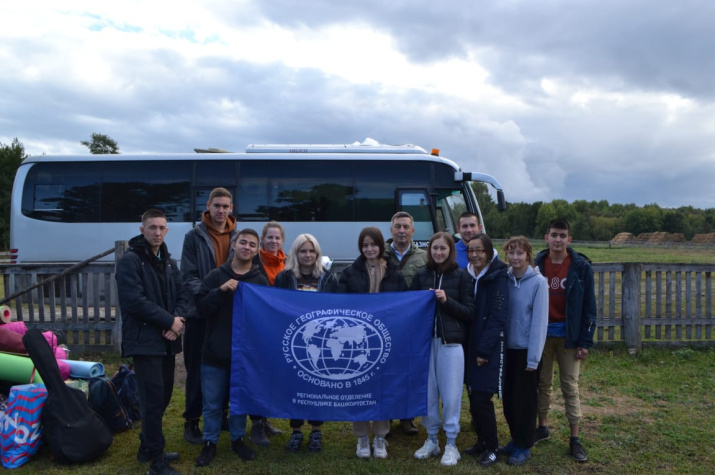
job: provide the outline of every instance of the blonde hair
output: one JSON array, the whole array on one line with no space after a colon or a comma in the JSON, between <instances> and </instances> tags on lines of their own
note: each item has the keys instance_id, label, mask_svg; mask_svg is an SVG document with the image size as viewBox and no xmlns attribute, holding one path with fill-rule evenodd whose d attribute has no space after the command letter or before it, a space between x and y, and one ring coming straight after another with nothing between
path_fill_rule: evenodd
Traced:
<instances>
[{"instance_id":1,"label":"blonde hair","mask_svg":"<svg viewBox=\"0 0 715 475\"><path fill-rule=\"evenodd\" d=\"M503 248L504 252L508 254L509 251L515 249L522 249L526 253L527 257L527 262L529 265L533 265L533 249L531 244L529 240L524 236L516 236L511 238L504 244Z\"/></svg>"},{"instance_id":2,"label":"blonde hair","mask_svg":"<svg viewBox=\"0 0 715 475\"><path fill-rule=\"evenodd\" d=\"M306 233L297 236L293 243L286 259L285 270L293 273L296 278L300 277L300 266L298 262L297 254L299 250L306 242L310 242L313 246L316 252L316 260L310 274L317 278L323 275L325 271L322 264L322 254L320 246L317 240L313 235Z\"/></svg>"}]
</instances>

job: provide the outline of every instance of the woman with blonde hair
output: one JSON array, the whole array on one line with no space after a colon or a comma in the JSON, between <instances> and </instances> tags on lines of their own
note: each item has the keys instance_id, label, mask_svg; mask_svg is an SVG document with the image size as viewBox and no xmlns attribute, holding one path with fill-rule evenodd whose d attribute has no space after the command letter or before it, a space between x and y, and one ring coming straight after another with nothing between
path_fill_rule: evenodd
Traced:
<instances>
[{"instance_id":1,"label":"woman with blonde hair","mask_svg":"<svg viewBox=\"0 0 715 475\"><path fill-rule=\"evenodd\" d=\"M328 270L323 267L321 248L316 238L310 234L300 234L293 243L286 260L285 269L276 276L273 287L302 291L323 292L336 292L338 287L337 278ZM293 430L286 447L288 451L295 452L299 451L303 442L303 434L301 430L304 420L290 419L290 426ZM311 420L307 422L313 427L309 438L308 451L313 452L320 452L322 448L322 435L321 428L323 421Z\"/></svg>"}]
</instances>

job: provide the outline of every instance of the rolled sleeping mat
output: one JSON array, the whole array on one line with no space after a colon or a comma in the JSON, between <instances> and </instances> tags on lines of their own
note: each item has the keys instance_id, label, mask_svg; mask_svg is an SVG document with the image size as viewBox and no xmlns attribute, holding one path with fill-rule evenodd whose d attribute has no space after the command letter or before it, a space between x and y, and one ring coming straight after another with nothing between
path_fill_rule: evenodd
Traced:
<instances>
[{"instance_id":1,"label":"rolled sleeping mat","mask_svg":"<svg viewBox=\"0 0 715 475\"><path fill-rule=\"evenodd\" d=\"M34 364L29 356L0 352L0 380L8 381L19 384L27 384L31 382L36 383L44 383L38 371L35 371L33 376Z\"/></svg>"},{"instance_id":2,"label":"rolled sleeping mat","mask_svg":"<svg viewBox=\"0 0 715 475\"><path fill-rule=\"evenodd\" d=\"M70 377L77 379L87 379L104 375L104 364L97 362L82 361L74 360L58 360L63 361L69 365L70 369Z\"/></svg>"},{"instance_id":3,"label":"rolled sleeping mat","mask_svg":"<svg viewBox=\"0 0 715 475\"><path fill-rule=\"evenodd\" d=\"M12 320L12 312L11 308L5 305L1 305L3 306L0 306L0 323L5 324L10 323Z\"/></svg>"}]
</instances>

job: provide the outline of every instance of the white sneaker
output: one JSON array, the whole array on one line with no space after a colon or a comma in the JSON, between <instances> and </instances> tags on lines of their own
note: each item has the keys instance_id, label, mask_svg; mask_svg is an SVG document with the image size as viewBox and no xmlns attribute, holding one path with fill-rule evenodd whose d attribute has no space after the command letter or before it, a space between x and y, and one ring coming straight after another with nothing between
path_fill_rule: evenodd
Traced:
<instances>
[{"instance_id":1,"label":"white sneaker","mask_svg":"<svg viewBox=\"0 0 715 475\"><path fill-rule=\"evenodd\" d=\"M439 455L440 451L439 446L431 440L427 439L423 446L415 452L414 456L418 459L426 459L430 457Z\"/></svg>"},{"instance_id":2,"label":"white sneaker","mask_svg":"<svg viewBox=\"0 0 715 475\"><path fill-rule=\"evenodd\" d=\"M447 444L444 449L444 453L441 459L441 465L449 466L456 465L461 458L459 451L456 446Z\"/></svg>"},{"instance_id":3,"label":"white sneaker","mask_svg":"<svg viewBox=\"0 0 715 475\"><path fill-rule=\"evenodd\" d=\"M379 458L387 458L387 450L386 448L388 444L386 440L381 437L375 437L373 445L373 453L374 457Z\"/></svg>"},{"instance_id":4,"label":"white sneaker","mask_svg":"<svg viewBox=\"0 0 715 475\"><path fill-rule=\"evenodd\" d=\"M359 437L357 447L356 453L357 457L362 458L370 458L371 454L369 440L370 439L366 436L362 437Z\"/></svg>"}]
</instances>

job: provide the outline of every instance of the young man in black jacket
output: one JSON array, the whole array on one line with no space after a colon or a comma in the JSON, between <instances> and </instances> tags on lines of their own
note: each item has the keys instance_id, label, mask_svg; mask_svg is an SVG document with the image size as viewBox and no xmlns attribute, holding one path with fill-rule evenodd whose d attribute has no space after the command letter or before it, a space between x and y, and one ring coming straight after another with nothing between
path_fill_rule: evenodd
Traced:
<instances>
[{"instance_id":1,"label":"young man in black jacket","mask_svg":"<svg viewBox=\"0 0 715 475\"><path fill-rule=\"evenodd\" d=\"M229 397L232 343L233 307L234 294L240 282L269 285L268 280L252 262L259 249L259 236L252 228L239 231L233 247L234 254L232 260L211 271L204 279L196 297L198 314L206 317L206 334L204 342L201 375L203 394L204 445L195 462L196 466L208 466L216 454L217 445L221 430L221 424L224 408ZM246 432L246 415L229 415L229 429L231 437L231 450L245 461L255 459L255 453L243 443Z\"/></svg>"},{"instance_id":2,"label":"young man in black jacket","mask_svg":"<svg viewBox=\"0 0 715 475\"><path fill-rule=\"evenodd\" d=\"M139 461L151 461L150 474L177 474L168 462L178 459L178 453L164 453L165 443L162 426L162 416L171 398L174 382L174 369L175 355L181 351L181 335L184 330L184 317L190 309L189 295L185 290L176 261L171 258L164 241L168 228L164 212L152 208L142 215L141 234L129 240L130 248L117 264L116 275L118 296L122 317L122 357L133 357L141 408L142 430L140 436L140 445L137 457Z\"/></svg>"}]
</instances>

